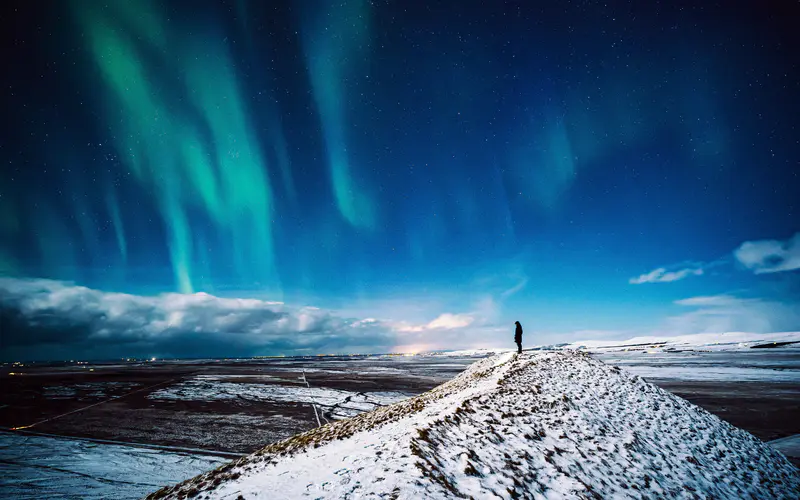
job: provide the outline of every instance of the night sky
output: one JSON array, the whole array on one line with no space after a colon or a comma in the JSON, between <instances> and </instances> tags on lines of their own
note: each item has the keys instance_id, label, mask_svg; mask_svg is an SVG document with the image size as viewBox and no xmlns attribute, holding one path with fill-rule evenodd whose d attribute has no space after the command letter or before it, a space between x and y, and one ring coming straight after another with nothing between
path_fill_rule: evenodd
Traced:
<instances>
[{"instance_id":1,"label":"night sky","mask_svg":"<svg viewBox=\"0 0 800 500\"><path fill-rule=\"evenodd\" d=\"M172 1L5 1L0 19L3 58L0 148L0 336L3 358L299 354L511 345L514 320L522 321L529 345L587 339L734 331L763 332L800 329L800 82L796 2L648 2Z\"/></svg>"}]
</instances>

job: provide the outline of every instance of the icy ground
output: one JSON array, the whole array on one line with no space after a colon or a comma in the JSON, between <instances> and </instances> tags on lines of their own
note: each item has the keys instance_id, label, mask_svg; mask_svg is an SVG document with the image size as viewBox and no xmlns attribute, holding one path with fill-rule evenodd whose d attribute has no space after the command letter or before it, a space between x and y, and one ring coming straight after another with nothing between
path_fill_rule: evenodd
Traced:
<instances>
[{"instance_id":1,"label":"icy ground","mask_svg":"<svg viewBox=\"0 0 800 500\"><path fill-rule=\"evenodd\" d=\"M196 401L241 400L251 402L278 402L315 404L321 410L324 417L332 420L345 418L405 399L410 395L393 391L373 392L356 392L327 388L261 384L220 381L219 377L200 376L151 393L147 398L157 400L192 400Z\"/></svg>"},{"instance_id":2,"label":"icy ground","mask_svg":"<svg viewBox=\"0 0 800 500\"><path fill-rule=\"evenodd\" d=\"M574 351L547 352L497 355L477 362L461 375L425 394L296 436L176 486L153 493L152 498L170 497L219 498L362 498L489 498L655 498L795 498L800 488L800 473L782 455L743 430L735 428L703 410L631 374Z\"/></svg>"},{"instance_id":3,"label":"icy ground","mask_svg":"<svg viewBox=\"0 0 800 500\"><path fill-rule=\"evenodd\" d=\"M762 382L790 384L795 387L800 387L800 356L796 350L779 352L777 349L730 352L726 351L698 352L666 352L662 351L648 352L601 352L593 353L593 357L650 380L668 381L739 382Z\"/></svg>"},{"instance_id":4,"label":"icy ground","mask_svg":"<svg viewBox=\"0 0 800 500\"><path fill-rule=\"evenodd\" d=\"M800 332L787 332L763 334L732 332L717 334L698 334L673 337L638 337L623 341L617 340L596 340L569 344L564 348L586 350L604 362L615 365L649 380L675 381L730 382L764 382L800 385Z\"/></svg>"},{"instance_id":5,"label":"icy ground","mask_svg":"<svg viewBox=\"0 0 800 500\"><path fill-rule=\"evenodd\" d=\"M179 453L164 450L95 443L90 441L26 435L16 433L0 432L0 498L17 500L50 498L69 499L108 499L139 498L156 488L169 484L177 478L187 478L212 468L228 460L220 457Z\"/></svg>"},{"instance_id":6,"label":"icy ground","mask_svg":"<svg viewBox=\"0 0 800 500\"><path fill-rule=\"evenodd\" d=\"M795 435L771 441L768 443L773 447L777 449L786 456L800 461L800 434Z\"/></svg>"},{"instance_id":7,"label":"icy ground","mask_svg":"<svg viewBox=\"0 0 800 500\"><path fill-rule=\"evenodd\" d=\"M666 352L685 351L737 351L748 350L752 348L768 348L781 345L792 348L800 348L800 332L751 333L747 332L727 332L725 333L707 333L676 336L645 336L637 337L626 340L592 340L580 341L560 346L571 349L585 349L595 352L629 351Z\"/></svg>"}]
</instances>

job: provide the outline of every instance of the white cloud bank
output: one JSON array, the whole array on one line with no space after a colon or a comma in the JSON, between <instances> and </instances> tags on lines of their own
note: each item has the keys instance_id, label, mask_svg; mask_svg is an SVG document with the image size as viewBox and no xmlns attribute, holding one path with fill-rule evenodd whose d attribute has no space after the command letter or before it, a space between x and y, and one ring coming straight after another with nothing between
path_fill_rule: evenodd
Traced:
<instances>
[{"instance_id":1,"label":"white cloud bank","mask_svg":"<svg viewBox=\"0 0 800 500\"><path fill-rule=\"evenodd\" d=\"M189 294L167 293L155 296L141 296L122 293L110 293L58 281L0 278L0 323L3 358L29 353L29 358L63 359L67 357L112 357L146 355L173 356L235 356L265 354L335 352L351 349L367 352L386 351L396 343L396 333L390 324L374 320L358 320L340 317L333 312L310 307L291 307L282 303L251 299L222 298L203 293Z\"/></svg>"},{"instance_id":2,"label":"white cloud bank","mask_svg":"<svg viewBox=\"0 0 800 500\"><path fill-rule=\"evenodd\" d=\"M749 241L744 243L734 251L734 256L739 263L757 274L791 271L800 269L800 231L786 241L774 240L765 240Z\"/></svg>"},{"instance_id":3,"label":"white cloud bank","mask_svg":"<svg viewBox=\"0 0 800 500\"><path fill-rule=\"evenodd\" d=\"M702 333L743 332L764 333L797 330L800 326L800 309L796 303L790 303L760 298L742 298L731 295L715 295L694 297L675 301L676 305L693 308L694 309L686 313L670 317L666 321L665 325L658 333L681 335Z\"/></svg>"},{"instance_id":4,"label":"white cloud bank","mask_svg":"<svg viewBox=\"0 0 800 500\"><path fill-rule=\"evenodd\" d=\"M334 353L379 353L481 347L509 336L512 328L491 330L486 306L465 314L443 313L428 322L416 323L386 319L344 317L335 311L309 307L292 307L280 302L218 297L204 293L187 294L167 293L151 296L106 292L55 280L0 278L0 358L8 360L21 359L72 359L134 357L204 357Z\"/></svg>"}]
</instances>

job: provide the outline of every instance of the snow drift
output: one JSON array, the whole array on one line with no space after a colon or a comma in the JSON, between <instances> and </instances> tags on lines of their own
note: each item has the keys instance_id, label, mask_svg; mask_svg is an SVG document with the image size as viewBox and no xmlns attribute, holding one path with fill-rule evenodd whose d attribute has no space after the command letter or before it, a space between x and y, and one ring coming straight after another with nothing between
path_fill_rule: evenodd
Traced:
<instances>
[{"instance_id":1,"label":"snow drift","mask_svg":"<svg viewBox=\"0 0 800 500\"><path fill-rule=\"evenodd\" d=\"M722 498L795 498L800 488L800 473L779 453L745 431L735 428L705 411L630 374L574 350L518 354L504 353L477 362L455 379L419 396L300 434L176 486L153 493L150 498L300 498L457 498L461 497L540 498L651 498L655 497Z\"/></svg>"}]
</instances>

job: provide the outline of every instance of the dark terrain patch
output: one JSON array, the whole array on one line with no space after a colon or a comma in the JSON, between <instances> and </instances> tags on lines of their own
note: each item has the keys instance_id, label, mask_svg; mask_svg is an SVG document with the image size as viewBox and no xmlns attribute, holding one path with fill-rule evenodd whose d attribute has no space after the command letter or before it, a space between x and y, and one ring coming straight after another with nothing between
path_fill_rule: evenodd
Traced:
<instances>
[{"instance_id":1,"label":"dark terrain patch","mask_svg":"<svg viewBox=\"0 0 800 500\"><path fill-rule=\"evenodd\" d=\"M310 385L353 392L390 391L418 394L429 390L463 371L476 358L392 357L360 357L192 361L51 366L5 367L0 377L0 427L11 428L35 425L29 430L60 435L241 453L247 453L317 426L313 410L308 403L259 402L242 399L211 401L162 400L146 398L150 393L196 376L236 376L228 381L301 386L303 370ZM653 379L649 380L766 441L800 433L800 388L796 384L755 382L682 381ZM789 361L782 359L776 364L781 365Z\"/></svg>"},{"instance_id":2,"label":"dark terrain patch","mask_svg":"<svg viewBox=\"0 0 800 500\"><path fill-rule=\"evenodd\" d=\"M0 375L0 425L6 429L26 428L32 431L65 436L101 439L147 445L173 446L244 454L316 427L314 411L308 403L250 401L244 398L209 401L147 399L151 393L197 376L236 376L222 381L304 387L303 372L311 387L321 387L354 392L394 391L412 394L425 392L458 374L475 360L471 358L419 358L409 362L404 358L368 358L361 356L287 359L136 362L127 363L76 365L33 365L12 368L7 364Z\"/></svg>"}]
</instances>

